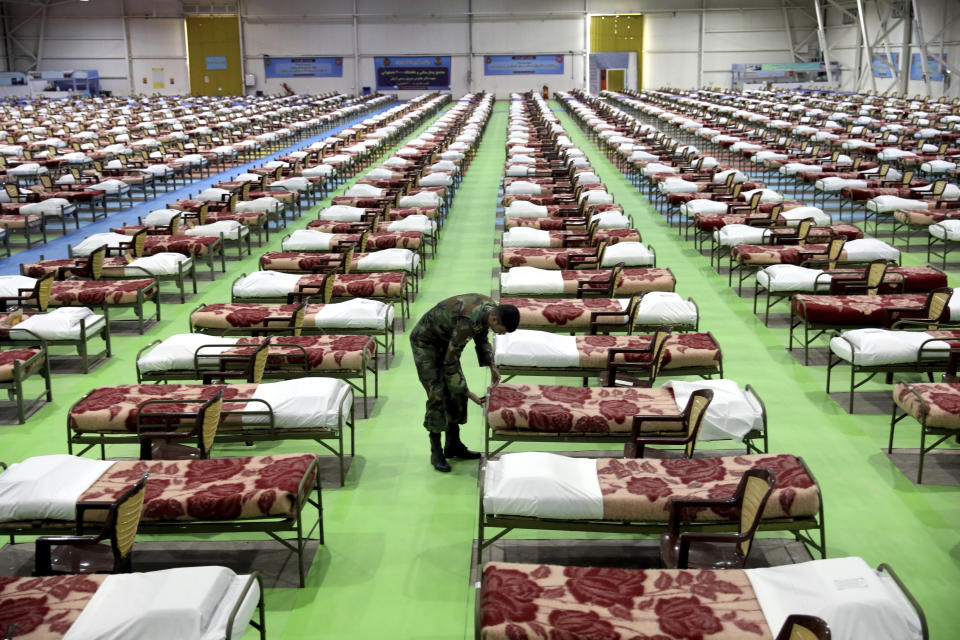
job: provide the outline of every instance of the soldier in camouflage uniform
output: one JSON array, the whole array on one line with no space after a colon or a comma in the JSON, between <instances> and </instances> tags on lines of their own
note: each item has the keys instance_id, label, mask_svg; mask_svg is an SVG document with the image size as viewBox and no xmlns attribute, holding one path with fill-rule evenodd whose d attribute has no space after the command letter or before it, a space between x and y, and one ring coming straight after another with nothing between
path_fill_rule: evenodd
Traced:
<instances>
[{"instance_id":1,"label":"soldier in camouflage uniform","mask_svg":"<svg viewBox=\"0 0 960 640\"><path fill-rule=\"evenodd\" d=\"M424 314L412 331L410 338L413 355L419 378L427 393L426 414L423 424L430 434L431 448L431 462L438 471L447 472L451 470L446 458L477 459L481 454L468 450L460 440L460 425L467 421L467 398L480 405L485 401L469 390L460 366L461 353L469 341L473 338L479 364L490 367L494 385L499 381L499 373L494 365L492 348L488 340L488 329L500 334L514 331L519 323L519 312L513 305L499 305L489 297L475 293L455 296L442 301ZM440 433L447 433L445 447L440 446Z\"/></svg>"}]
</instances>

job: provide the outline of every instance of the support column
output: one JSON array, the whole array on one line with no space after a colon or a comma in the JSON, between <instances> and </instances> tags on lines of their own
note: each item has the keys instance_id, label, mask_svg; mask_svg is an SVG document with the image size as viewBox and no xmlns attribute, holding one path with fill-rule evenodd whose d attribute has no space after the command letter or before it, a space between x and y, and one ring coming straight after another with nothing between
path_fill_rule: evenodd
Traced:
<instances>
[{"instance_id":1,"label":"support column","mask_svg":"<svg viewBox=\"0 0 960 640\"><path fill-rule=\"evenodd\" d=\"M834 81L832 67L825 34L822 10L820 0L814 0L815 10L818 27L818 37L820 46L823 56L827 76L828 84L833 85Z\"/></svg>"},{"instance_id":2,"label":"support column","mask_svg":"<svg viewBox=\"0 0 960 640\"><path fill-rule=\"evenodd\" d=\"M857 0L857 9L863 47L866 58L866 65L869 72L869 76L872 90L876 93L876 81L873 70L873 55L867 34L862 0ZM860 86L859 77L856 89L859 90Z\"/></svg>"}]
</instances>

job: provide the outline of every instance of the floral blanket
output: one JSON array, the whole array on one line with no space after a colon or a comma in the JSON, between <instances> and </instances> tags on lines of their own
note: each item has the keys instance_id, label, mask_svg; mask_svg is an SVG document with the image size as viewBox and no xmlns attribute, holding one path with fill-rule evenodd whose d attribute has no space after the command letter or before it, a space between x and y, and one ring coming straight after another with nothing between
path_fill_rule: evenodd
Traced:
<instances>
[{"instance_id":1,"label":"floral blanket","mask_svg":"<svg viewBox=\"0 0 960 640\"><path fill-rule=\"evenodd\" d=\"M622 270L620 280L616 285L614 293L619 296L629 296L648 291L660 291L671 292L675 290L676 280L671 270L667 268L630 268ZM602 281L610 279L611 269L585 269L583 270L561 270L564 288L562 294L572 296L577 295L578 281Z\"/></svg>"},{"instance_id":2,"label":"floral blanket","mask_svg":"<svg viewBox=\"0 0 960 640\"><path fill-rule=\"evenodd\" d=\"M805 260L820 258L826 258L827 244L806 244L804 245L737 245L732 248L731 253L732 258L741 264L745 265L764 266L778 264L785 264L798 265ZM841 261L845 255L841 251Z\"/></svg>"},{"instance_id":3,"label":"floral blanket","mask_svg":"<svg viewBox=\"0 0 960 640\"><path fill-rule=\"evenodd\" d=\"M14 380L14 369L15 363L19 363L22 367L23 377L25 377L38 368L42 366L44 362L44 358L39 358L34 362L28 366L23 366L27 361L42 352L40 349L12 349L0 351L0 381L6 382Z\"/></svg>"},{"instance_id":4,"label":"floral blanket","mask_svg":"<svg viewBox=\"0 0 960 640\"><path fill-rule=\"evenodd\" d=\"M177 253L190 257L206 255L222 243L218 236L154 235L148 235L145 240L144 247L144 254L149 256L164 252Z\"/></svg>"},{"instance_id":5,"label":"floral blanket","mask_svg":"<svg viewBox=\"0 0 960 640\"><path fill-rule=\"evenodd\" d=\"M597 459L597 472L603 498L604 520L636 522L668 522L669 502L672 497L716 499L732 496L744 472L752 468L767 468L776 474L776 486L764 509L763 518L812 517L819 513L820 504L819 489L798 458L789 454L755 454L728 457L649 459ZM682 514L685 521L705 521L728 520L736 517L735 512L724 508L696 508L687 510Z\"/></svg>"},{"instance_id":6,"label":"floral blanket","mask_svg":"<svg viewBox=\"0 0 960 640\"><path fill-rule=\"evenodd\" d=\"M740 570L717 571L699 570L639 570L500 563L489 563L484 568L479 611L482 640L741 640L749 638L768 640L773 638L745 571Z\"/></svg>"},{"instance_id":7,"label":"floral blanket","mask_svg":"<svg viewBox=\"0 0 960 640\"><path fill-rule=\"evenodd\" d=\"M270 270L286 272L331 272L335 270L340 271L344 270L348 264L345 254L337 252L267 252L262 255L259 261L260 269L265 270Z\"/></svg>"},{"instance_id":8,"label":"floral blanket","mask_svg":"<svg viewBox=\"0 0 960 640\"><path fill-rule=\"evenodd\" d=\"M921 423L925 418L927 427L946 429L960 430L960 383L906 383L900 382L895 385L893 392L893 399L897 406Z\"/></svg>"},{"instance_id":9,"label":"floral blanket","mask_svg":"<svg viewBox=\"0 0 960 640\"><path fill-rule=\"evenodd\" d=\"M59 273L64 277L69 277L78 275L82 275L82 271L87 268L87 260L84 258L66 258L62 259L43 260L38 262L21 265L21 273L26 276L39 279L51 274L57 277Z\"/></svg>"},{"instance_id":10,"label":"floral blanket","mask_svg":"<svg viewBox=\"0 0 960 640\"><path fill-rule=\"evenodd\" d=\"M42 217L38 215L5 214L0 216L0 227L10 230L20 230L24 229L28 226L36 228L42 223Z\"/></svg>"},{"instance_id":11,"label":"floral blanket","mask_svg":"<svg viewBox=\"0 0 960 640\"><path fill-rule=\"evenodd\" d=\"M53 282L51 288L50 306L101 306L113 304L131 304L137 302L139 293L146 297L152 294L158 282L151 277L146 279L85 281L73 280Z\"/></svg>"},{"instance_id":12,"label":"floral blanket","mask_svg":"<svg viewBox=\"0 0 960 640\"><path fill-rule=\"evenodd\" d=\"M222 211L220 212L210 212L206 215L205 224L209 224L220 221L235 221L244 226L255 226L263 223L267 215L261 212L244 212Z\"/></svg>"},{"instance_id":13,"label":"floral blanket","mask_svg":"<svg viewBox=\"0 0 960 640\"><path fill-rule=\"evenodd\" d=\"M501 298L500 303L515 305L520 313L520 329L554 329L562 327L571 331L585 331L589 329L592 312L622 312L623 308L619 300L606 298L562 299L532 298ZM603 316L597 319L604 322L625 321L627 317L623 315L617 316Z\"/></svg>"},{"instance_id":14,"label":"floral blanket","mask_svg":"<svg viewBox=\"0 0 960 640\"><path fill-rule=\"evenodd\" d=\"M949 209L922 209L898 210L894 212L894 216L895 220L901 223L913 226L928 226L949 219L956 219L960 218L960 209L955 208Z\"/></svg>"},{"instance_id":15,"label":"floral blanket","mask_svg":"<svg viewBox=\"0 0 960 640\"><path fill-rule=\"evenodd\" d=\"M926 293L938 288L947 287L947 277L945 273L937 269L926 266L903 266L901 267L889 267L883 282L899 285L902 281L904 293ZM856 278L863 278L863 269L858 270L842 269L826 270L833 280ZM886 287L881 287L881 292L885 292Z\"/></svg>"},{"instance_id":16,"label":"floral blanket","mask_svg":"<svg viewBox=\"0 0 960 640\"><path fill-rule=\"evenodd\" d=\"M306 356L306 366L311 370L348 370L361 371L376 352L376 340L368 336L357 336L320 335L316 336L284 336L274 337L268 350L267 369L292 368L299 369L304 367L304 357ZM224 350L223 355L249 355L255 352L256 346L237 346ZM239 338L237 345L260 345L266 338Z\"/></svg>"},{"instance_id":17,"label":"floral blanket","mask_svg":"<svg viewBox=\"0 0 960 640\"><path fill-rule=\"evenodd\" d=\"M633 416L639 414L678 415L680 411L670 390L659 388L572 387L568 386L541 385L499 384L490 389L486 418L488 426L496 432L529 432L609 434L623 436L632 432ZM645 423L651 431L679 430L683 423L665 421L656 425Z\"/></svg>"},{"instance_id":18,"label":"floral blanket","mask_svg":"<svg viewBox=\"0 0 960 640\"><path fill-rule=\"evenodd\" d=\"M312 454L279 454L263 456L176 461L118 461L85 492L79 498L80 502L113 501L146 473L151 473L146 485L146 493L141 521L151 522L170 521L255 519L265 517L291 517L295 515L298 487L316 457ZM304 485L310 491L310 481Z\"/></svg>"},{"instance_id":19,"label":"floral blanket","mask_svg":"<svg viewBox=\"0 0 960 640\"><path fill-rule=\"evenodd\" d=\"M721 359L720 347L709 333L682 333L670 335L666 342L666 347L662 363L662 370L686 368L709 369L719 370ZM629 336L590 335L576 337L577 348L580 356L580 367L587 369L606 369L608 350L612 348L646 349L652 339L651 335ZM619 362L643 362L644 356L639 355L620 354L615 358Z\"/></svg>"},{"instance_id":20,"label":"floral blanket","mask_svg":"<svg viewBox=\"0 0 960 640\"><path fill-rule=\"evenodd\" d=\"M183 403L151 405L144 408L143 413L174 413L196 409L195 402L204 401L214 396L221 390L225 393L223 411L241 412L247 403L226 401L231 400L241 400L251 398L258 385L250 383L223 385L149 384L100 387L92 391L72 407L68 415L68 425L72 431L79 433L111 433L136 432L136 418L140 405L150 400L182 400ZM224 424L230 420L224 419Z\"/></svg>"},{"instance_id":21,"label":"floral blanket","mask_svg":"<svg viewBox=\"0 0 960 640\"><path fill-rule=\"evenodd\" d=\"M335 274L332 293L332 298L350 298L359 297L397 299L403 296L407 288L407 274L399 272L369 272L354 274Z\"/></svg>"},{"instance_id":22,"label":"floral blanket","mask_svg":"<svg viewBox=\"0 0 960 640\"><path fill-rule=\"evenodd\" d=\"M386 212L386 220L394 221L399 220L411 215L423 215L432 220L439 217L439 213L436 207L390 207Z\"/></svg>"},{"instance_id":23,"label":"floral blanket","mask_svg":"<svg viewBox=\"0 0 960 640\"><path fill-rule=\"evenodd\" d=\"M423 242L423 233L419 231L401 231L397 232L377 232L368 234L365 250L369 252L392 248L404 248L416 251L420 248Z\"/></svg>"},{"instance_id":24,"label":"floral blanket","mask_svg":"<svg viewBox=\"0 0 960 640\"><path fill-rule=\"evenodd\" d=\"M529 266L542 269L559 270L567 269L570 257L574 255L581 256L590 256L594 258L590 261L596 264L597 249L593 247L583 248L505 248L501 251L500 262L503 269L518 266Z\"/></svg>"},{"instance_id":25,"label":"floral blanket","mask_svg":"<svg viewBox=\"0 0 960 640\"><path fill-rule=\"evenodd\" d=\"M885 327L887 320L886 309L899 308L921 309L928 298L927 294L856 295L822 296L807 294L798 294L791 297L792 312L808 323L815 323L835 325L868 326Z\"/></svg>"},{"instance_id":26,"label":"floral blanket","mask_svg":"<svg viewBox=\"0 0 960 640\"><path fill-rule=\"evenodd\" d=\"M16 640L52 640L63 637L74 623L107 576L103 575L68 575L60 576L25 578L0 577L0 630L5 630L11 625L17 625Z\"/></svg>"},{"instance_id":27,"label":"floral blanket","mask_svg":"<svg viewBox=\"0 0 960 640\"><path fill-rule=\"evenodd\" d=\"M290 304L283 305L275 304L247 303L216 303L207 305L191 313L190 324L196 329L248 329L279 328L292 323L294 315L300 305ZM267 323L268 317L274 321Z\"/></svg>"},{"instance_id":28,"label":"floral blanket","mask_svg":"<svg viewBox=\"0 0 960 640\"><path fill-rule=\"evenodd\" d=\"M341 234L359 234L361 229L369 229L370 224L362 222L347 222L320 220L309 221L307 228L309 229L321 231L328 233Z\"/></svg>"}]
</instances>

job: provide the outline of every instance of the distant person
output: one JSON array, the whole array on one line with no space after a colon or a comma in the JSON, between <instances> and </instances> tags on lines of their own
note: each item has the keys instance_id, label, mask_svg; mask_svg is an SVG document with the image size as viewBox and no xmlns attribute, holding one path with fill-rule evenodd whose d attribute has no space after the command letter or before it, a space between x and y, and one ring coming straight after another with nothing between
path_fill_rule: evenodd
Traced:
<instances>
[{"instance_id":1,"label":"distant person","mask_svg":"<svg viewBox=\"0 0 960 640\"><path fill-rule=\"evenodd\" d=\"M479 459L480 453L468 449L460 440L460 425L467 421L467 398L481 406L486 400L469 390L460 365L461 352L470 340L474 340L479 365L490 367L493 385L499 382L500 375L493 361L493 351L488 339L488 331L503 334L516 330L520 318L518 309L512 305L499 305L488 296L473 293L459 295L443 300L423 315L411 332L410 341L419 378L427 393L426 411L423 425L428 430L431 446L431 463L437 471L445 472L452 471L447 459ZM441 447L441 433L446 433L445 445Z\"/></svg>"}]
</instances>

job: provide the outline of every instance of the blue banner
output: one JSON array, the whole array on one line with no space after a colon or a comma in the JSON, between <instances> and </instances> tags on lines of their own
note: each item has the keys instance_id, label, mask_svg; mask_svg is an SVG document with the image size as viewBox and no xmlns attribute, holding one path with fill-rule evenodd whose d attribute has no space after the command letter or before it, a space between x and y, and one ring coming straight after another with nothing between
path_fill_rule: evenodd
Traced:
<instances>
[{"instance_id":1,"label":"blue banner","mask_svg":"<svg viewBox=\"0 0 960 640\"><path fill-rule=\"evenodd\" d=\"M899 52L890 52L890 60L885 53L874 53L872 63L873 75L877 78L894 78L893 68L899 69Z\"/></svg>"},{"instance_id":2,"label":"blue banner","mask_svg":"<svg viewBox=\"0 0 960 640\"><path fill-rule=\"evenodd\" d=\"M276 57L264 56L264 62L265 78L320 77L343 77L343 57Z\"/></svg>"},{"instance_id":3,"label":"blue banner","mask_svg":"<svg viewBox=\"0 0 960 640\"><path fill-rule=\"evenodd\" d=\"M377 90L450 90L450 78L451 56L386 56L374 58Z\"/></svg>"},{"instance_id":4,"label":"blue banner","mask_svg":"<svg viewBox=\"0 0 960 640\"><path fill-rule=\"evenodd\" d=\"M549 54L547 55L492 55L484 57L484 75L548 74L564 74L564 58L563 54L557 55Z\"/></svg>"},{"instance_id":5,"label":"blue banner","mask_svg":"<svg viewBox=\"0 0 960 640\"><path fill-rule=\"evenodd\" d=\"M206 64L206 70L223 70L227 69L227 60L226 56L206 56L205 60Z\"/></svg>"},{"instance_id":6,"label":"blue banner","mask_svg":"<svg viewBox=\"0 0 960 640\"><path fill-rule=\"evenodd\" d=\"M946 52L942 57L938 54L928 55L927 64L927 76L930 81L942 82L944 79L946 56ZM922 53L913 53L911 58L910 77L911 80L923 80L923 71L921 63Z\"/></svg>"}]
</instances>

